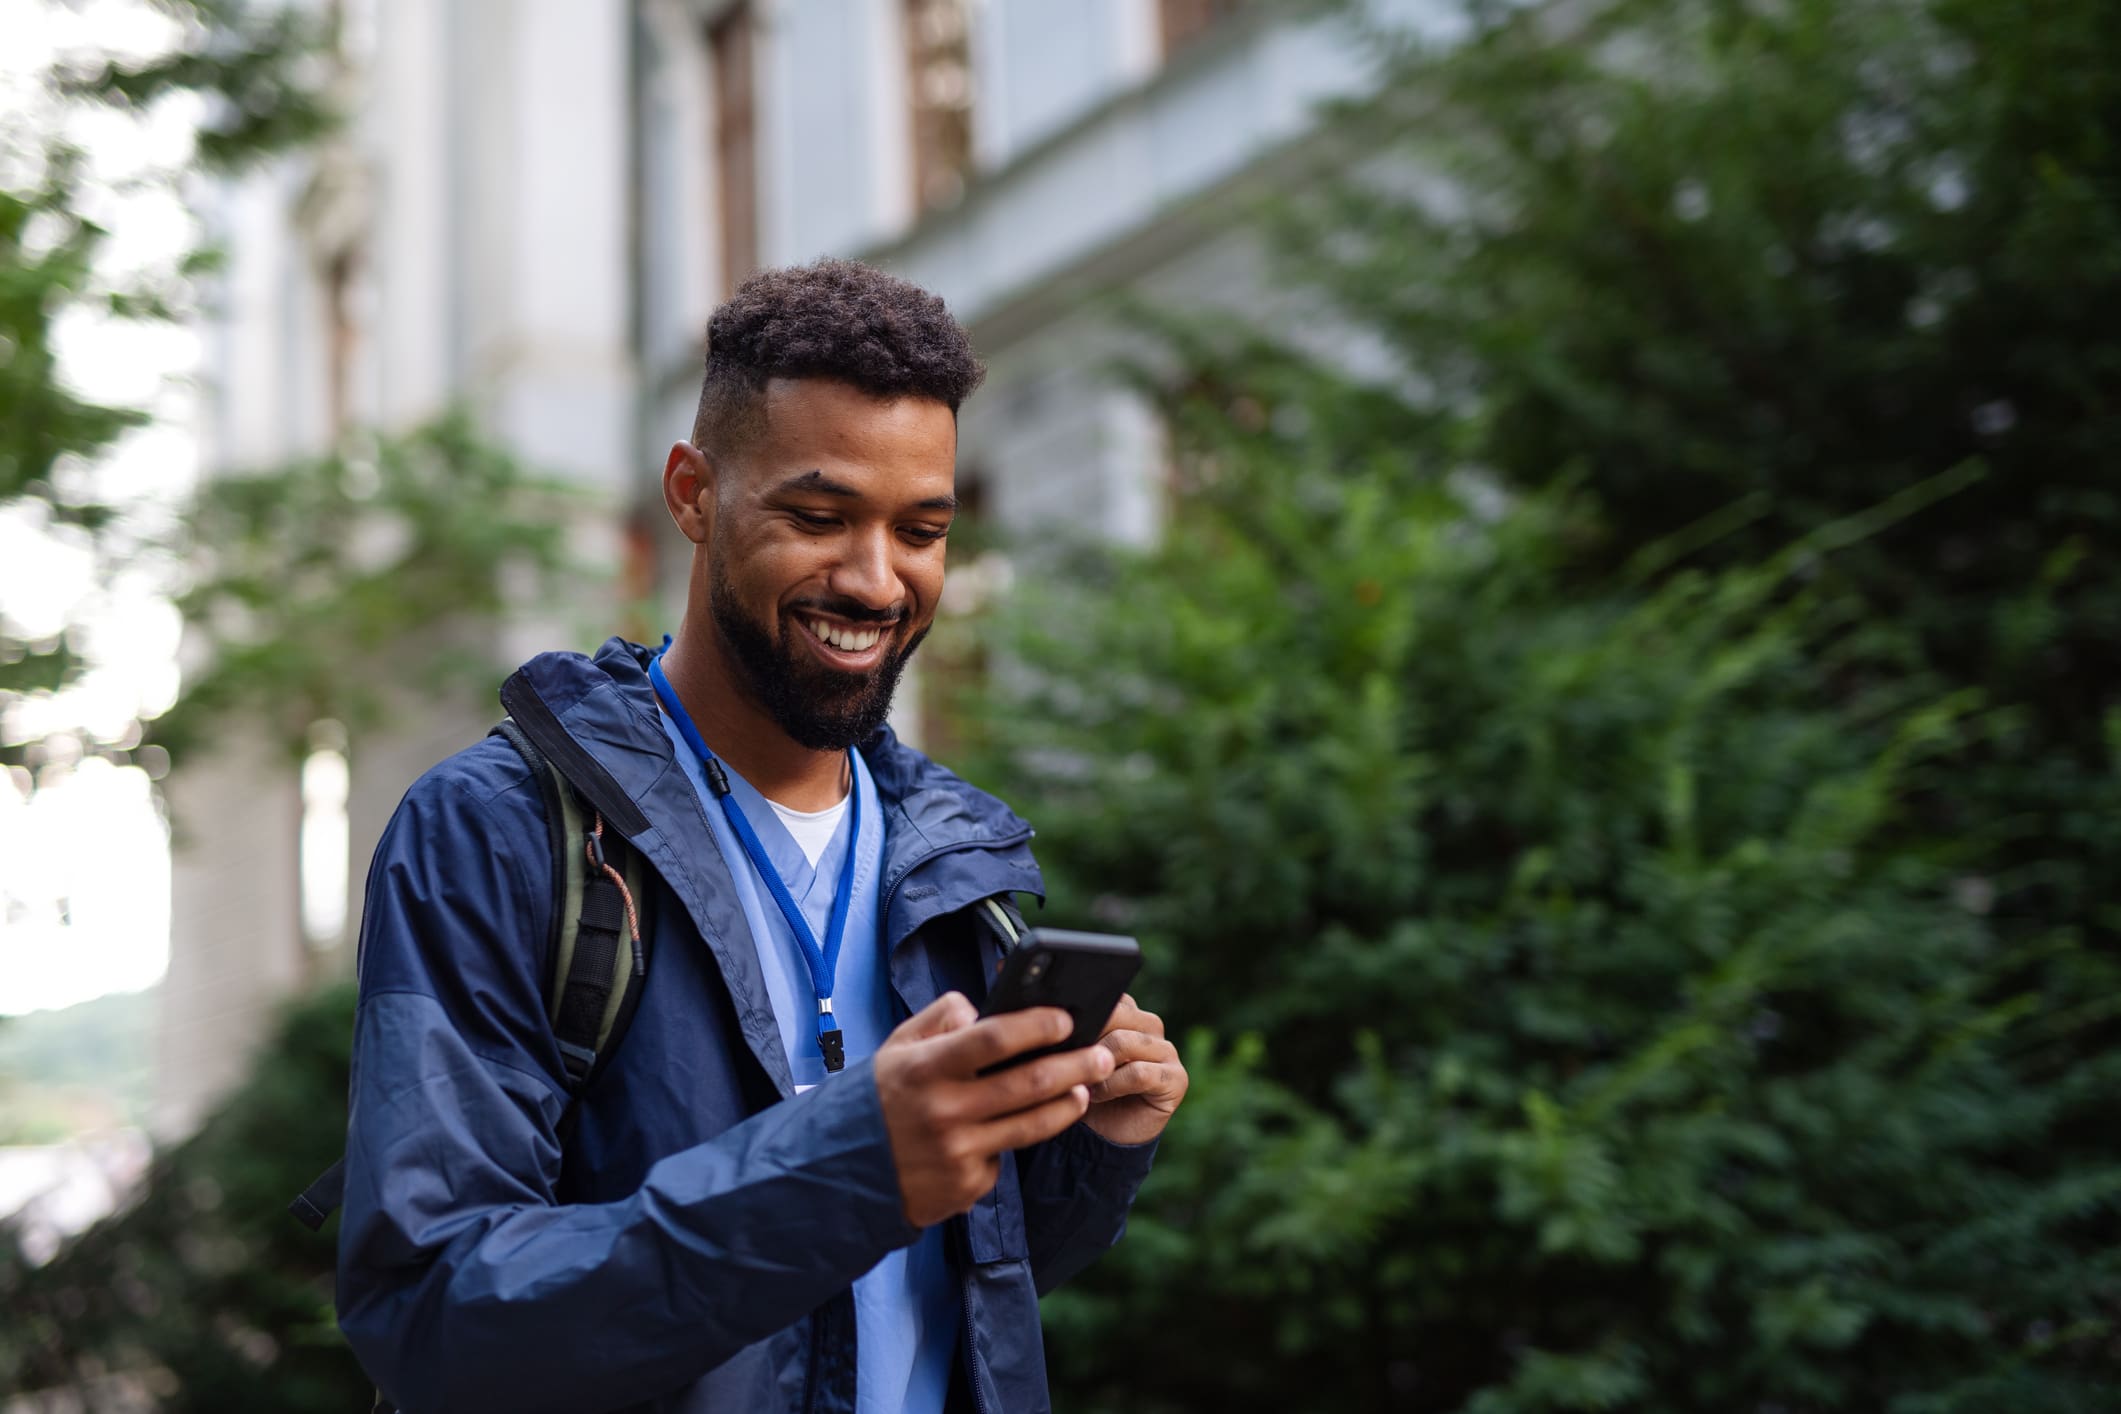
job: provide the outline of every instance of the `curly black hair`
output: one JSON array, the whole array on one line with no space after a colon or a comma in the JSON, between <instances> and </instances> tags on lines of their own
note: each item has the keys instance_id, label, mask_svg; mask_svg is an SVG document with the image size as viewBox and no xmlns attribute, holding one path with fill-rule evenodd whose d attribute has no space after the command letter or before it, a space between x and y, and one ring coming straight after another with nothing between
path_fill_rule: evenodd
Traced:
<instances>
[{"instance_id":1,"label":"curly black hair","mask_svg":"<svg viewBox=\"0 0 2121 1414\"><path fill-rule=\"evenodd\" d=\"M877 396L919 395L946 404L954 413L985 376L967 335L939 297L873 267L848 259L824 259L809 265L765 270L750 276L711 317L707 330L704 381L691 441L705 450L730 450L756 430L768 381L773 377L835 379Z\"/></svg>"}]
</instances>

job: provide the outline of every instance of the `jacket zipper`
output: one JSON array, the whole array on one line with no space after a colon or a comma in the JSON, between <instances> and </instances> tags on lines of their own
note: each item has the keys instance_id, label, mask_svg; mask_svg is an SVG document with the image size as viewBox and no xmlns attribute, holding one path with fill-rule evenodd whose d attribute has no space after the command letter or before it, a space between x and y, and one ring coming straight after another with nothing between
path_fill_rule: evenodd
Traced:
<instances>
[{"instance_id":1,"label":"jacket zipper","mask_svg":"<svg viewBox=\"0 0 2121 1414\"><path fill-rule=\"evenodd\" d=\"M963 1272L961 1279L962 1342L964 1350L967 1381L977 1414L986 1414L989 1408L981 1381L972 1306L973 1263L970 1256L969 1239L962 1243L961 1261ZM1017 834L999 839L962 841L934 849L914 860L884 895L879 910L880 916L888 920L892 900L900 886L923 866L942 855L966 849L1002 849L1026 842L1036 835L1029 827ZM901 940L893 940L893 949Z\"/></svg>"},{"instance_id":2,"label":"jacket zipper","mask_svg":"<svg viewBox=\"0 0 2121 1414\"><path fill-rule=\"evenodd\" d=\"M967 1379L977 1414L987 1414L988 1407L981 1382L972 1310L973 1266L967 1240L964 1261L965 1269L961 1284L961 1303L963 1315L963 1338Z\"/></svg>"},{"instance_id":3,"label":"jacket zipper","mask_svg":"<svg viewBox=\"0 0 2121 1414\"><path fill-rule=\"evenodd\" d=\"M824 1306L811 1315L810 1355L805 1374L805 1383L802 1407L805 1414L815 1414L819 1392L819 1367L823 1353L823 1342L822 1331Z\"/></svg>"}]
</instances>

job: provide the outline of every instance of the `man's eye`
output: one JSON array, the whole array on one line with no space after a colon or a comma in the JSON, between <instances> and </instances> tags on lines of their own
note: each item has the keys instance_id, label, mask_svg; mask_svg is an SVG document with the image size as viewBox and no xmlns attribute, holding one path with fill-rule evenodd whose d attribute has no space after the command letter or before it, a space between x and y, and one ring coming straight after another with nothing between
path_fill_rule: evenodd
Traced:
<instances>
[{"instance_id":1,"label":"man's eye","mask_svg":"<svg viewBox=\"0 0 2121 1414\"><path fill-rule=\"evenodd\" d=\"M929 544L942 540L947 534L947 530L923 526L909 526L902 531L908 538L918 543Z\"/></svg>"},{"instance_id":2,"label":"man's eye","mask_svg":"<svg viewBox=\"0 0 2121 1414\"><path fill-rule=\"evenodd\" d=\"M818 529L832 528L837 522L835 517L797 510L793 510L789 513L799 523L806 527Z\"/></svg>"}]
</instances>

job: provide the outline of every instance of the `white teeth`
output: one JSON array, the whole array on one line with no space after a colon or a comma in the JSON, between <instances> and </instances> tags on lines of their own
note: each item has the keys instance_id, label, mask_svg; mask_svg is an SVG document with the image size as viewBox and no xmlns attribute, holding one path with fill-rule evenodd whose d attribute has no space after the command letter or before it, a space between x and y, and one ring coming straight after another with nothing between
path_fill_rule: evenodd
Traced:
<instances>
[{"instance_id":1,"label":"white teeth","mask_svg":"<svg viewBox=\"0 0 2121 1414\"><path fill-rule=\"evenodd\" d=\"M810 620L805 623L820 640L843 651L854 652L865 651L876 644L881 636L880 629L858 630L845 629L817 620Z\"/></svg>"}]
</instances>

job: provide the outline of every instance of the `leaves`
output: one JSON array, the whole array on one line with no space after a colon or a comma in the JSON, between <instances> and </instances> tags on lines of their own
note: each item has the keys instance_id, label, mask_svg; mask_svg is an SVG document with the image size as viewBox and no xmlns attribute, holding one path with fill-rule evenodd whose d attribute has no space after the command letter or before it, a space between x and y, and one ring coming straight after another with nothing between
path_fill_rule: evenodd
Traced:
<instances>
[{"instance_id":1,"label":"leaves","mask_svg":"<svg viewBox=\"0 0 2121 1414\"><path fill-rule=\"evenodd\" d=\"M153 736L176 756L233 717L252 723L295 759L306 751L312 724L330 717L359 734L388 719L397 693L490 688L500 668L489 630L508 614L549 604L561 570L581 572L565 555L565 525L579 493L531 476L476 432L466 415L456 412L400 437L381 438L359 449L254 474L219 476L206 483L187 515L188 553L199 577L179 601L205 659L176 706L153 724Z\"/></svg>"},{"instance_id":2,"label":"leaves","mask_svg":"<svg viewBox=\"0 0 2121 1414\"><path fill-rule=\"evenodd\" d=\"M13 1391L65 1390L90 1408L137 1407L138 1391L173 1412L239 1407L315 1410L354 1407L373 1396L330 1319L332 1242L297 1227L285 1204L340 1153L354 995L347 983L291 1007L248 1082L189 1140L161 1154L137 1203L83 1235L44 1268L29 1268L9 1243L0 1246L0 1384Z\"/></svg>"},{"instance_id":3,"label":"leaves","mask_svg":"<svg viewBox=\"0 0 2121 1414\"><path fill-rule=\"evenodd\" d=\"M2060 0L2005 20L1978 5L1622 3L1567 16L1496 6L1456 48L1391 50L1392 82L1346 119L1344 165L1275 216L1289 279L1329 295L1350 331L1390 351L1390 381L1360 381L1262 331L1162 316L1162 354L1129 371L1165 407L1181 483L1170 543L1149 555L1081 555L994 628L990 658L1015 666L979 706L980 775L1037 820L1059 921L1138 932L1150 957L1139 993L1191 1034L1197 1079L1122 1246L1048 1308L1061 1402L1123 1409L1991 1409L2097 1408L2118 1389L2113 1137L2097 1079L2121 1063L2109 881L2121 868L2112 702L2121 581L2067 546L2121 528L2103 471L2121 451L2120 407L2083 370L2120 368L2117 217L2111 8Z\"/></svg>"},{"instance_id":4,"label":"leaves","mask_svg":"<svg viewBox=\"0 0 2121 1414\"><path fill-rule=\"evenodd\" d=\"M167 324L187 317L189 281L210 272L214 257L203 250L180 256L170 269L120 275L105 267L109 233L90 216L106 198L87 158L62 135L66 115L83 104L145 112L173 94L203 98L206 116L195 135L199 165L226 172L314 139L332 125L330 55L337 40L327 17L302 8L248 4L241 0L164 0L162 7L180 27L180 40L162 57L132 68L107 56L77 56L42 79L52 100L37 115L49 130L9 138L0 195L0 507L32 505L47 523L85 531L109 573L114 557L137 552L138 527L126 527L122 508L104 503L86 472L128 432L150 421L149 409L104 404L80 394L59 363L57 333L72 316ZM0 616L0 711L20 695L57 693L86 665L54 639L26 640L21 625ZM136 180L175 184L183 175L174 171ZM5 758L19 756L22 742L4 742Z\"/></svg>"}]
</instances>

